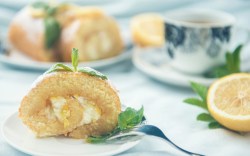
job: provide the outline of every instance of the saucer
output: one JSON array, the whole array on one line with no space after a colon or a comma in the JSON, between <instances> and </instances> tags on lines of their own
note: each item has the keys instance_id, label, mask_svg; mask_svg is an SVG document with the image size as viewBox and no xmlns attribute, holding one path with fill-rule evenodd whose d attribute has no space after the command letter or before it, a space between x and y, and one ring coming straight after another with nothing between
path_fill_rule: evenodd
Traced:
<instances>
[{"instance_id":1,"label":"saucer","mask_svg":"<svg viewBox=\"0 0 250 156\"><path fill-rule=\"evenodd\" d=\"M216 79L213 78L205 78L204 76L200 75L190 75L182 73L178 71L171 67L167 61L166 62L167 58L166 53L164 56L164 50L161 48L140 48L136 47L138 48L134 48L133 55L132 59L135 66L140 70L149 76L153 78L169 84L180 86L189 87L191 81L197 82L205 85L208 86Z\"/></svg>"},{"instance_id":2,"label":"saucer","mask_svg":"<svg viewBox=\"0 0 250 156\"><path fill-rule=\"evenodd\" d=\"M186 87L190 87L190 82L192 81L203 84L203 85L208 86L218 78L209 78L205 77L202 75L196 75L186 74L177 70L170 66L167 60L169 60L168 59L165 53L164 48L140 48L136 47L133 51L133 55L132 59L135 66L141 71L147 75L157 80L173 85ZM244 71L248 71L250 67L250 63L249 59L243 59L241 69Z\"/></svg>"}]
</instances>

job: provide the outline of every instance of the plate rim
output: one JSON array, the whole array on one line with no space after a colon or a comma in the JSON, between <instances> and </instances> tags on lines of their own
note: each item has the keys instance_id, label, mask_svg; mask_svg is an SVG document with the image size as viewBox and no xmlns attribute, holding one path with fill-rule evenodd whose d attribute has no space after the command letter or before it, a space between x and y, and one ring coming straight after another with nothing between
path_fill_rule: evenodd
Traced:
<instances>
[{"instance_id":1,"label":"plate rim","mask_svg":"<svg viewBox=\"0 0 250 156\"><path fill-rule=\"evenodd\" d=\"M17 50L13 49L10 49L10 51L23 55L32 62L27 63L23 63L26 61L18 61L18 59L15 60L11 59L10 58L5 52L1 51L0 54L0 63L4 63L3 64L8 66L13 67L20 69L30 69L39 71L43 70L47 70L53 65L57 63L63 63L69 65L72 63L70 62L43 62L34 60L23 54ZM97 68L99 69L110 65L118 63L124 60L128 59L132 57L132 51L133 47L134 46L130 45L126 47L125 47L123 51L119 54L115 56L98 60L85 62L79 62L79 66L84 66L88 67Z\"/></svg>"},{"instance_id":2,"label":"plate rim","mask_svg":"<svg viewBox=\"0 0 250 156\"><path fill-rule=\"evenodd\" d=\"M9 113L9 115L7 115L3 121L1 128L1 131L4 141L6 141L8 144L9 145L15 149L26 154L34 155L39 156L59 156L58 154L54 154L52 153L50 154L46 153L44 154L40 152L29 151L28 149L24 149L18 145L16 144L7 137L5 133L6 130L5 130L7 122L12 118L15 118L15 116L18 116L18 111L14 111L14 112ZM130 142L120 145L120 148L118 148L115 150L106 152L99 154L101 153L95 154L80 154L80 153L74 156L80 156L89 155L102 156L118 154L126 151L134 147L138 144L140 143L141 139L139 139L139 140L131 142ZM60 156L63 156L67 155L68 154L61 155L60 153ZM123 146L127 144L128 146Z\"/></svg>"}]
</instances>

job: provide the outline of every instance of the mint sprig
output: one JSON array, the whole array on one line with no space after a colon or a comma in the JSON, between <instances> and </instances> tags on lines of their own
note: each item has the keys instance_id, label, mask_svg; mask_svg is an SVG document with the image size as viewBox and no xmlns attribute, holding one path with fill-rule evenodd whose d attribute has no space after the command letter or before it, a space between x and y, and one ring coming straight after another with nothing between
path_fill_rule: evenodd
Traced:
<instances>
[{"instance_id":1,"label":"mint sprig","mask_svg":"<svg viewBox=\"0 0 250 156\"><path fill-rule=\"evenodd\" d=\"M53 17L51 16L49 16L44 19L45 33L45 44L46 48L52 48L56 43L59 37L60 37L61 29L59 22Z\"/></svg>"},{"instance_id":2,"label":"mint sprig","mask_svg":"<svg viewBox=\"0 0 250 156\"><path fill-rule=\"evenodd\" d=\"M214 119L209 113L207 105L207 96L208 88L205 86L201 84L195 82L191 82L191 86L193 90L193 91L199 95L199 98L188 98L184 100L185 103L193 105L201 108L206 111L206 112L199 114L196 119L199 121L208 122L208 128L212 129L219 128L224 128L221 124Z\"/></svg>"},{"instance_id":3,"label":"mint sprig","mask_svg":"<svg viewBox=\"0 0 250 156\"><path fill-rule=\"evenodd\" d=\"M211 115L207 113L202 113L198 115L196 119L200 121L210 122L214 122L216 120L212 117L211 116Z\"/></svg>"},{"instance_id":4,"label":"mint sprig","mask_svg":"<svg viewBox=\"0 0 250 156\"><path fill-rule=\"evenodd\" d=\"M69 66L62 63L57 63L50 68L50 69L45 72L45 74L49 74L49 73L66 71L67 72L79 72L87 74L91 76L93 76L99 78L103 80L107 80L109 78L103 74L91 68L87 67L82 67L78 68L79 56L78 49L74 48L73 47L71 55L72 67Z\"/></svg>"},{"instance_id":5,"label":"mint sprig","mask_svg":"<svg viewBox=\"0 0 250 156\"><path fill-rule=\"evenodd\" d=\"M203 100L195 98L188 98L183 101L186 103L200 107L206 110L207 110L207 106L206 103L203 102Z\"/></svg>"},{"instance_id":6,"label":"mint sprig","mask_svg":"<svg viewBox=\"0 0 250 156\"><path fill-rule=\"evenodd\" d=\"M79 56L78 49L74 48L72 50L71 60L72 62L72 66L74 67L74 71L77 71L78 64L78 60Z\"/></svg>"},{"instance_id":7,"label":"mint sprig","mask_svg":"<svg viewBox=\"0 0 250 156\"><path fill-rule=\"evenodd\" d=\"M66 71L73 72L72 68L64 64L60 63L57 63L50 68L50 69L45 72L47 74L55 72L64 71Z\"/></svg>"},{"instance_id":8,"label":"mint sprig","mask_svg":"<svg viewBox=\"0 0 250 156\"><path fill-rule=\"evenodd\" d=\"M87 67L84 67L80 68L76 71L80 72L85 73L91 76L94 76L100 78L104 80L108 79L107 76L106 76L98 71L95 70L91 68Z\"/></svg>"},{"instance_id":9,"label":"mint sprig","mask_svg":"<svg viewBox=\"0 0 250 156\"><path fill-rule=\"evenodd\" d=\"M211 121L208 125L209 128L212 129L222 128L227 129L227 128L223 127L221 124L216 121L212 122ZM236 133L239 133L237 132L233 131ZM232 131L231 129L230 131ZM228 130L229 130L230 129L228 129Z\"/></svg>"},{"instance_id":10,"label":"mint sprig","mask_svg":"<svg viewBox=\"0 0 250 156\"><path fill-rule=\"evenodd\" d=\"M214 119L210 114L208 110L207 103L207 96L208 88L205 86L201 84L195 82L191 82L191 86L193 90L200 97L198 98L188 98L183 101L184 102L191 105L196 106L206 111L198 115L196 119L199 121L207 122L208 123L208 127L209 129L222 128L229 130ZM239 73L241 72L240 67L240 53L243 46L244 45L240 45L235 48L233 52L227 52L225 56L226 60L226 64L221 66L216 67L211 70L204 75L207 77L214 78L218 78L235 73Z\"/></svg>"},{"instance_id":11,"label":"mint sprig","mask_svg":"<svg viewBox=\"0 0 250 156\"><path fill-rule=\"evenodd\" d=\"M122 132L127 132L134 128L138 125L142 123L143 119L143 115L144 111L143 107L140 108L142 109L136 110L130 107L127 107L125 111L121 112L118 117L118 124L116 128L111 132L107 134L100 136L91 136L86 139L87 142L92 143L102 143L106 141L109 138Z\"/></svg>"},{"instance_id":12,"label":"mint sprig","mask_svg":"<svg viewBox=\"0 0 250 156\"><path fill-rule=\"evenodd\" d=\"M230 73L229 74L242 72L240 70L240 53L243 46L244 45L239 45L239 46L235 48L235 49L232 53L228 52L226 54L226 64L227 68Z\"/></svg>"},{"instance_id":13,"label":"mint sprig","mask_svg":"<svg viewBox=\"0 0 250 156\"><path fill-rule=\"evenodd\" d=\"M132 128L138 124L139 123L140 123L143 117L143 110L144 112L143 106L140 110L136 111L135 109L128 107L125 111L119 114L118 121L118 125L121 130L131 129Z\"/></svg>"},{"instance_id":14,"label":"mint sprig","mask_svg":"<svg viewBox=\"0 0 250 156\"><path fill-rule=\"evenodd\" d=\"M35 9L42 9L45 13L44 21L45 33L45 47L49 49L53 47L54 47L60 36L61 32L61 28L59 23L55 17L54 16L56 13L59 6L60 8L60 5L56 6L51 6L47 3L42 1L38 1L31 4L31 6Z\"/></svg>"},{"instance_id":15,"label":"mint sprig","mask_svg":"<svg viewBox=\"0 0 250 156\"><path fill-rule=\"evenodd\" d=\"M243 45L240 45L236 47L233 52L227 52L225 55L226 63L223 65L212 68L211 70L204 74L205 77L214 78L218 78L231 74L235 73L239 73L241 72L240 67L241 62L240 61L240 53L242 49Z\"/></svg>"},{"instance_id":16,"label":"mint sprig","mask_svg":"<svg viewBox=\"0 0 250 156\"><path fill-rule=\"evenodd\" d=\"M195 92L200 96L202 101L204 102L202 103L206 103L208 88L207 87L200 84L199 83L191 82L192 89L195 91L193 92Z\"/></svg>"}]
</instances>

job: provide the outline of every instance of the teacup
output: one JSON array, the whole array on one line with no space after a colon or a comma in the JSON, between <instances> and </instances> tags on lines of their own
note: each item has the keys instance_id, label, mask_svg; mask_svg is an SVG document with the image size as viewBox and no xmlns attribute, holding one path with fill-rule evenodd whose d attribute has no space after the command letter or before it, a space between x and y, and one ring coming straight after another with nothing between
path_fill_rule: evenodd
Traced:
<instances>
[{"instance_id":1,"label":"teacup","mask_svg":"<svg viewBox=\"0 0 250 156\"><path fill-rule=\"evenodd\" d=\"M169 64L174 68L183 72L191 74L201 74L205 72L214 66L222 64L225 60L225 54L228 49L230 43L232 31L232 27L235 22L235 17L227 13L221 11L209 10L195 10L183 10L171 12L166 14L165 19L166 48L167 54L170 59Z\"/></svg>"}]
</instances>

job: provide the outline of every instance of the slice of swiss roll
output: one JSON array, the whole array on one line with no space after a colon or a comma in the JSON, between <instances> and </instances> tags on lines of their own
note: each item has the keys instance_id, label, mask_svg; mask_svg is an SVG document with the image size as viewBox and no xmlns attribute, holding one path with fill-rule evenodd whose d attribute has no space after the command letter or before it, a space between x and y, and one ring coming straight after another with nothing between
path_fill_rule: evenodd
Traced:
<instances>
[{"instance_id":1,"label":"slice of swiss roll","mask_svg":"<svg viewBox=\"0 0 250 156\"><path fill-rule=\"evenodd\" d=\"M105 134L113 130L117 125L118 116L121 110L121 106L119 98L115 89L110 84L104 75L90 68L77 68L77 61L78 53L76 49L73 49L72 63L75 68L61 64L57 64L54 66L47 72L41 76L34 82L33 86L22 101L19 110L19 116L22 120L24 124L28 126L38 137L42 137L62 135L69 136L75 138L85 138L91 135L98 135Z\"/></svg>"}]
</instances>

